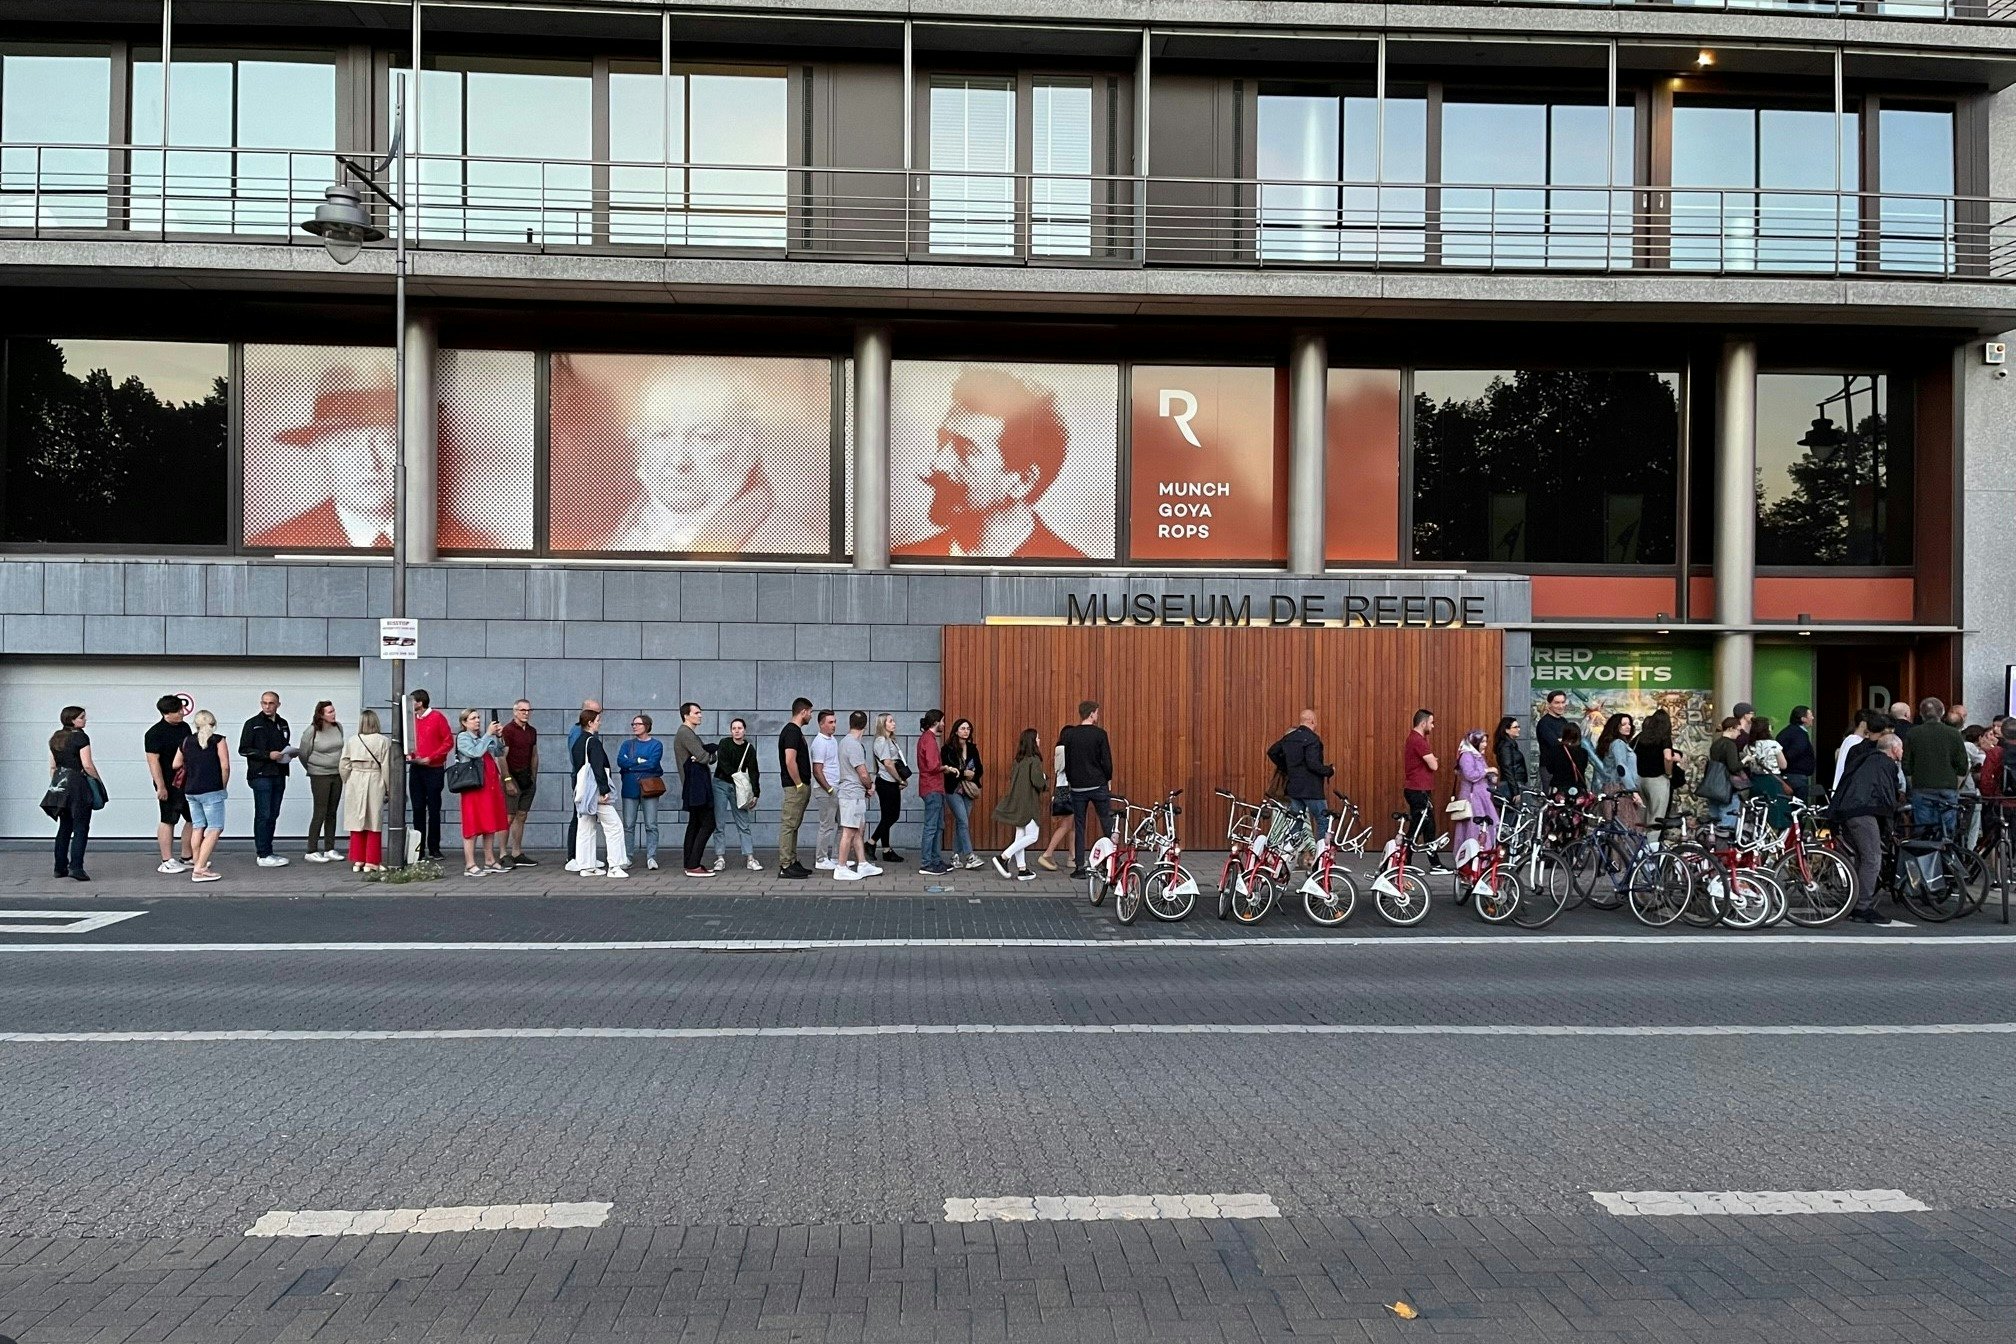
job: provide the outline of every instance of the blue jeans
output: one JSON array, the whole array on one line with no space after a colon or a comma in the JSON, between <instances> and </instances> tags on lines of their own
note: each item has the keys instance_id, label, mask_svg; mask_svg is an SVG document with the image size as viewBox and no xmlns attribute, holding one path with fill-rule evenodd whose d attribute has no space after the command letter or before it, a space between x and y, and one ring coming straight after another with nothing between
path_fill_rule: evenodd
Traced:
<instances>
[{"instance_id":1,"label":"blue jeans","mask_svg":"<svg viewBox=\"0 0 2016 1344\"><path fill-rule=\"evenodd\" d=\"M254 835L256 856L263 858L272 855L276 827L287 783L286 776L260 776L249 779L254 805Z\"/></svg>"},{"instance_id":2,"label":"blue jeans","mask_svg":"<svg viewBox=\"0 0 2016 1344\"><path fill-rule=\"evenodd\" d=\"M657 858L659 842L658 813L660 798L625 797L620 800L627 853L632 856L640 855L649 861Z\"/></svg>"},{"instance_id":3,"label":"blue jeans","mask_svg":"<svg viewBox=\"0 0 2016 1344\"><path fill-rule=\"evenodd\" d=\"M922 797L924 813L922 828L921 855L920 864L924 867L945 867L941 847L944 826L945 812L945 795L940 791Z\"/></svg>"},{"instance_id":4,"label":"blue jeans","mask_svg":"<svg viewBox=\"0 0 2016 1344\"><path fill-rule=\"evenodd\" d=\"M716 857L725 857L730 838L739 839L740 852L746 858L753 857L754 827L754 807L745 810L734 807L734 784L717 778L713 782L716 815L718 827L713 837Z\"/></svg>"},{"instance_id":5,"label":"blue jeans","mask_svg":"<svg viewBox=\"0 0 2016 1344\"><path fill-rule=\"evenodd\" d=\"M1312 838L1319 838L1323 835L1327 822L1327 806L1323 798L1315 799L1290 799L1287 804L1291 810L1307 817L1310 825Z\"/></svg>"},{"instance_id":6,"label":"blue jeans","mask_svg":"<svg viewBox=\"0 0 2016 1344\"><path fill-rule=\"evenodd\" d=\"M969 821L973 800L955 791L945 793L946 805L950 812L954 823L955 853L963 859L972 855L974 851L970 832Z\"/></svg>"},{"instance_id":7,"label":"blue jeans","mask_svg":"<svg viewBox=\"0 0 2016 1344\"><path fill-rule=\"evenodd\" d=\"M1733 796L1726 804L1710 804L1711 816L1714 824L1725 829L1733 829L1737 823L1741 807L1740 797Z\"/></svg>"},{"instance_id":8,"label":"blue jeans","mask_svg":"<svg viewBox=\"0 0 2016 1344\"><path fill-rule=\"evenodd\" d=\"M1930 839L1935 834L1949 840L1953 839L1957 828L1958 794L1956 790L1940 789L1914 789L1911 793L1911 805L1914 834L1917 838Z\"/></svg>"}]
</instances>

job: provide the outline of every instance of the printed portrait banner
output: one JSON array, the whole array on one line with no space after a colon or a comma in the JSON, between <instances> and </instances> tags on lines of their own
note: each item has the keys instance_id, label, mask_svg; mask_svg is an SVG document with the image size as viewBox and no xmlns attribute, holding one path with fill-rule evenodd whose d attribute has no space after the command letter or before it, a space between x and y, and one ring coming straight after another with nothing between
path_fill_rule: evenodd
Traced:
<instances>
[{"instance_id":1,"label":"printed portrait banner","mask_svg":"<svg viewBox=\"0 0 2016 1344\"><path fill-rule=\"evenodd\" d=\"M1284 480L1286 471L1285 378L1273 367L1142 366L1132 369L1130 400L1131 447L1130 556L1135 560L1280 562L1287 554Z\"/></svg>"},{"instance_id":2,"label":"printed portrait banner","mask_svg":"<svg viewBox=\"0 0 2016 1344\"><path fill-rule=\"evenodd\" d=\"M1115 553L1119 375L1117 366L898 360L892 367L890 493L892 554L905 557L939 559L966 556L1007 559L1112 560Z\"/></svg>"},{"instance_id":3,"label":"printed portrait banner","mask_svg":"<svg viewBox=\"0 0 2016 1344\"><path fill-rule=\"evenodd\" d=\"M679 554L827 555L831 549L831 365L829 360L740 356L566 354L553 356L550 397L550 540L555 551Z\"/></svg>"},{"instance_id":4,"label":"printed portrait banner","mask_svg":"<svg viewBox=\"0 0 2016 1344\"><path fill-rule=\"evenodd\" d=\"M244 355L244 545L277 550L390 550L398 436L398 411L392 352L386 348L246 345ZM533 352L442 350L436 358L436 542L442 550L523 551L533 547L536 377Z\"/></svg>"}]
</instances>

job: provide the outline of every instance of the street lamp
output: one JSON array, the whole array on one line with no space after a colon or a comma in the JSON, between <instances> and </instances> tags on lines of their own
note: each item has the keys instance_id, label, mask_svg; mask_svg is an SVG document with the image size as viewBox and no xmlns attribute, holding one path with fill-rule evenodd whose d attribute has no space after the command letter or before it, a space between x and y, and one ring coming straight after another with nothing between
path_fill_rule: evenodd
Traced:
<instances>
[{"instance_id":1,"label":"street lamp","mask_svg":"<svg viewBox=\"0 0 2016 1344\"><path fill-rule=\"evenodd\" d=\"M407 514L406 375L406 261L403 193L408 179L404 134L408 80L403 72L396 73L395 120L386 158L375 165L362 164L345 155L335 155L346 176L325 190L323 202L299 228L320 238L330 258L338 265L350 265L365 244L383 240L388 234L374 223L352 176L401 218L394 236L395 326L395 442L391 616L402 619L406 613ZM406 770L394 769L388 782L387 855L394 867L405 867L408 844L405 821ZM407 703L405 660L391 659L391 698L401 751L409 750L413 739ZM388 192L376 179L389 168L394 169L394 191Z\"/></svg>"}]
</instances>

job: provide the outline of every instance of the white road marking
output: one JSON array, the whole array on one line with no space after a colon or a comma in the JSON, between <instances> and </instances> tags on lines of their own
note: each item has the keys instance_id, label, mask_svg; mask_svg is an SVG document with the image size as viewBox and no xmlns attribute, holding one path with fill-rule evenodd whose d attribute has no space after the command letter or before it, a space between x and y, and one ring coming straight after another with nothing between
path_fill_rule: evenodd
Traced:
<instances>
[{"instance_id":1,"label":"white road marking","mask_svg":"<svg viewBox=\"0 0 2016 1344\"><path fill-rule=\"evenodd\" d=\"M1648 1191L1590 1192L1593 1198L1609 1212L1624 1216L1774 1215L1803 1214L1842 1214L1931 1211L1929 1206L1894 1189L1881 1190L1799 1191Z\"/></svg>"},{"instance_id":2,"label":"white road marking","mask_svg":"<svg viewBox=\"0 0 2016 1344\"><path fill-rule=\"evenodd\" d=\"M1081 1221L1189 1218L1277 1218L1283 1216L1271 1197L1264 1193L1216 1193L1208 1194L1152 1194L1069 1196L1018 1196L945 1199L944 1217L947 1222L999 1221Z\"/></svg>"},{"instance_id":3,"label":"white road marking","mask_svg":"<svg viewBox=\"0 0 2016 1344\"><path fill-rule=\"evenodd\" d=\"M0 932L36 934L79 934L88 933L149 913L144 911L88 912L72 911L0 910ZM38 921L34 922L12 922L8 921Z\"/></svg>"},{"instance_id":4,"label":"white road marking","mask_svg":"<svg viewBox=\"0 0 2016 1344\"><path fill-rule=\"evenodd\" d=\"M532 942L425 941L254 943L143 943L51 944L0 943L0 954L69 952L173 954L306 952L313 953L459 952L555 953L669 951L818 951L892 949L1088 949L1132 951L1232 951L1259 948L1374 948L1475 947L1540 950L1613 945L1711 948L1722 952L1739 948L1868 950L1875 947L1928 946L1944 948L1996 945L2016 949L2016 935L1800 936L1788 933L1703 935L1414 935L1217 938L938 938L679 940Z\"/></svg>"},{"instance_id":5,"label":"white road marking","mask_svg":"<svg viewBox=\"0 0 2016 1344\"><path fill-rule=\"evenodd\" d=\"M614 1205L600 1202L554 1203L542 1203L365 1210L275 1210L264 1215L243 1234L248 1237L295 1237L456 1232L493 1230L601 1227Z\"/></svg>"},{"instance_id":6,"label":"white road marking","mask_svg":"<svg viewBox=\"0 0 2016 1344\"><path fill-rule=\"evenodd\" d=\"M347 1042L592 1039L613 1040L686 1040L1000 1035L1347 1036L1591 1037L1612 1038L1906 1036L2016 1034L2014 1023L1901 1024L1671 1025L1619 1026L1547 1024L919 1024L656 1028L592 1027L341 1030L236 1029L168 1031L134 1030L59 1032L0 1032L0 1044L122 1043Z\"/></svg>"}]
</instances>

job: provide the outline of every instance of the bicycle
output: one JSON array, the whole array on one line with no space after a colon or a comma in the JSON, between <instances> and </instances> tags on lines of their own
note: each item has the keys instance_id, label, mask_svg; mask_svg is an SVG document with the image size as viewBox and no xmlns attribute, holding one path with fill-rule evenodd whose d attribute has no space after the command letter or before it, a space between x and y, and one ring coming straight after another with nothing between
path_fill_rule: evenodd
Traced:
<instances>
[{"instance_id":1,"label":"bicycle","mask_svg":"<svg viewBox=\"0 0 2016 1344\"><path fill-rule=\"evenodd\" d=\"M1264 871L1261 863L1271 830L1270 813L1279 807L1270 801L1246 803L1228 790L1216 789L1215 793L1229 804L1226 836L1228 851L1218 882L1217 918L1224 920L1232 916L1235 895L1264 891L1259 903L1262 913L1274 900L1270 864Z\"/></svg>"},{"instance_id":2,"label":"bicycle","mask_svg":"<svg viewBox=\"0 0 2016 1344\"><path fill-rule=\"evenodd\" d=\"M1857 893L1854 867L1831 844L1831 829L1818 809L1797 798L1792 800L1789 826L1768 839L1767 858L1776 856L1771 872L1787 895L1786 918L1799 927L1817 928L1830 925L1845 917L1854 906Z\"/></svg>"},{"instance_id":3,"label":"bicycle","mask_svg":"<svg viewBox=\"0 0 2016 1344\"><path fill-rule=\"evenodd\" d=\"M1228 824L1228 838L1237 825L1237 813L1249 809L1253 817L1242 842L1229 854L1220 881L1220 918L1230 917L1245 925L1259 922L1272 908L1279 894L1292 880L1291 858L1312 845L1306 816L1272 799L1247 805L1225 790L1217 791L1234 804L1235 820Z\"/></svg>"},{"instance_id":4,"label":"bicycle","mask_svg":"<svg viewBox=\"0 0 2016 1344\"><path fill-rule=\"evenodd\" d=\"M1546 796L1534 791L1523 791L1515 801L1512 817L1501 832L1509 861L1521 877L1522 895L1513 915L1513 923L1530 930L1545 927L1561 914L1574 897L1570 871L1561 853L1548 842L1556 838L1549 830L1549 820L1556 807Z\"/></svg>"},{"instance_id":5,"label":"bicycle","mask_svg":"<svg viewBox=\"0 0 2016 1344\"><path fill-rule=\"evenodd\" d=\"M1143 874L1141 864L1134 863L1123 881L1123 892L1128 885L1135 887L1135 914L1143 904L1154 918L1162 922L1178 922L1187 918L1195 907L1198 891L1197 879L1180 863L1181 851L1175 820L1183 811L1176 801L1183 791L1172 789L1161 803L1152 808L1134 837L1137 848L1153 849L1156 858ZM1119 911L1121 897L1116 897L1116 915ZM1120 922L1132 923L1131 917Z\"/></svg>"},{"instance_id":6,"label":"bicycle","mask_svg":"<svg viewBox=\"0 0 2016 1344\"><path fill-rule=\"evenodd\" d=\"M1894 898L1926 922L1943 922L1974 913L1986 900L1987 871L1982 858L1946 835L1942 827L1935 838L1920 839L1901 832L1905 829L1893 823L1891 839L1885 848L1884 880ZM1958 817L1959 807L1942 808L1942 816ZM1900 808L1899 819L1909 814Z\"/></svg>"},{"instance_id":7,"label":"bicycle","mask_svg":"<svg viewBox=\"0 0 2016 1344\"><path fill-rule=\"evenodd\" d=\"M1494 842L1487 845L1472 837L1454 855L1455 882L1458 904L1470 902L1480 918L1489 923L1502 923L1513 917L1522 899L1522 885L1512 865L1508 863L1504 845Z\"/></svg>"},{"instance_id":8,"label":"bicycle","mask_svg":"<svg viewBox=\"0 0 2016 1344\"><path fill-rule=\"evenodd\" d=\"M1694 870L1697 897L1681 910L1683 919L1702 928L1722 923L1743 931L1763 927L1783 917L1786 901L1784 892L1762 867L1764 815L1768 805L1754 799L1739 810L1736 827L1725 836L1717 827L1709 826L1706 838L1684 838L1677 851L1683 861Z\"/></svg>"},{"instance_id":9,"label":"bicycle","mask_svg":"<svg viewBox=\"0 0 2016 1344\"><path fill-rule=\"evenodd\" d=\"M1413 853L1420 843L1409 832L1407 811L1392 813L1397 832L1383 849L1380 868L1372 884L1375 911L1390 924L1406 927L1418 924L1427 916L1430 901L1425 872L1412 865ZM1447 836L1438 836L1427 848L1431 853L1446 843Z\"/></svg>"},{"instance_id":10,"label":"bicycle","mask_svg":"<svg viewBox=\"0 0 2016 1344\"><path fill-rule=\"evenodd\" d=\"M1350 848L1358 811L1344 795L1333 790L1341 805L1317 840L1311 872L1299 889L1308 919L1321 927L1333 927L1343 924L1354 911L1358 895L1356 882L1338 861L1339 854L1351 852L1363 853L1362 835L1355 851Z\"/></svg>"}]
</instances>

